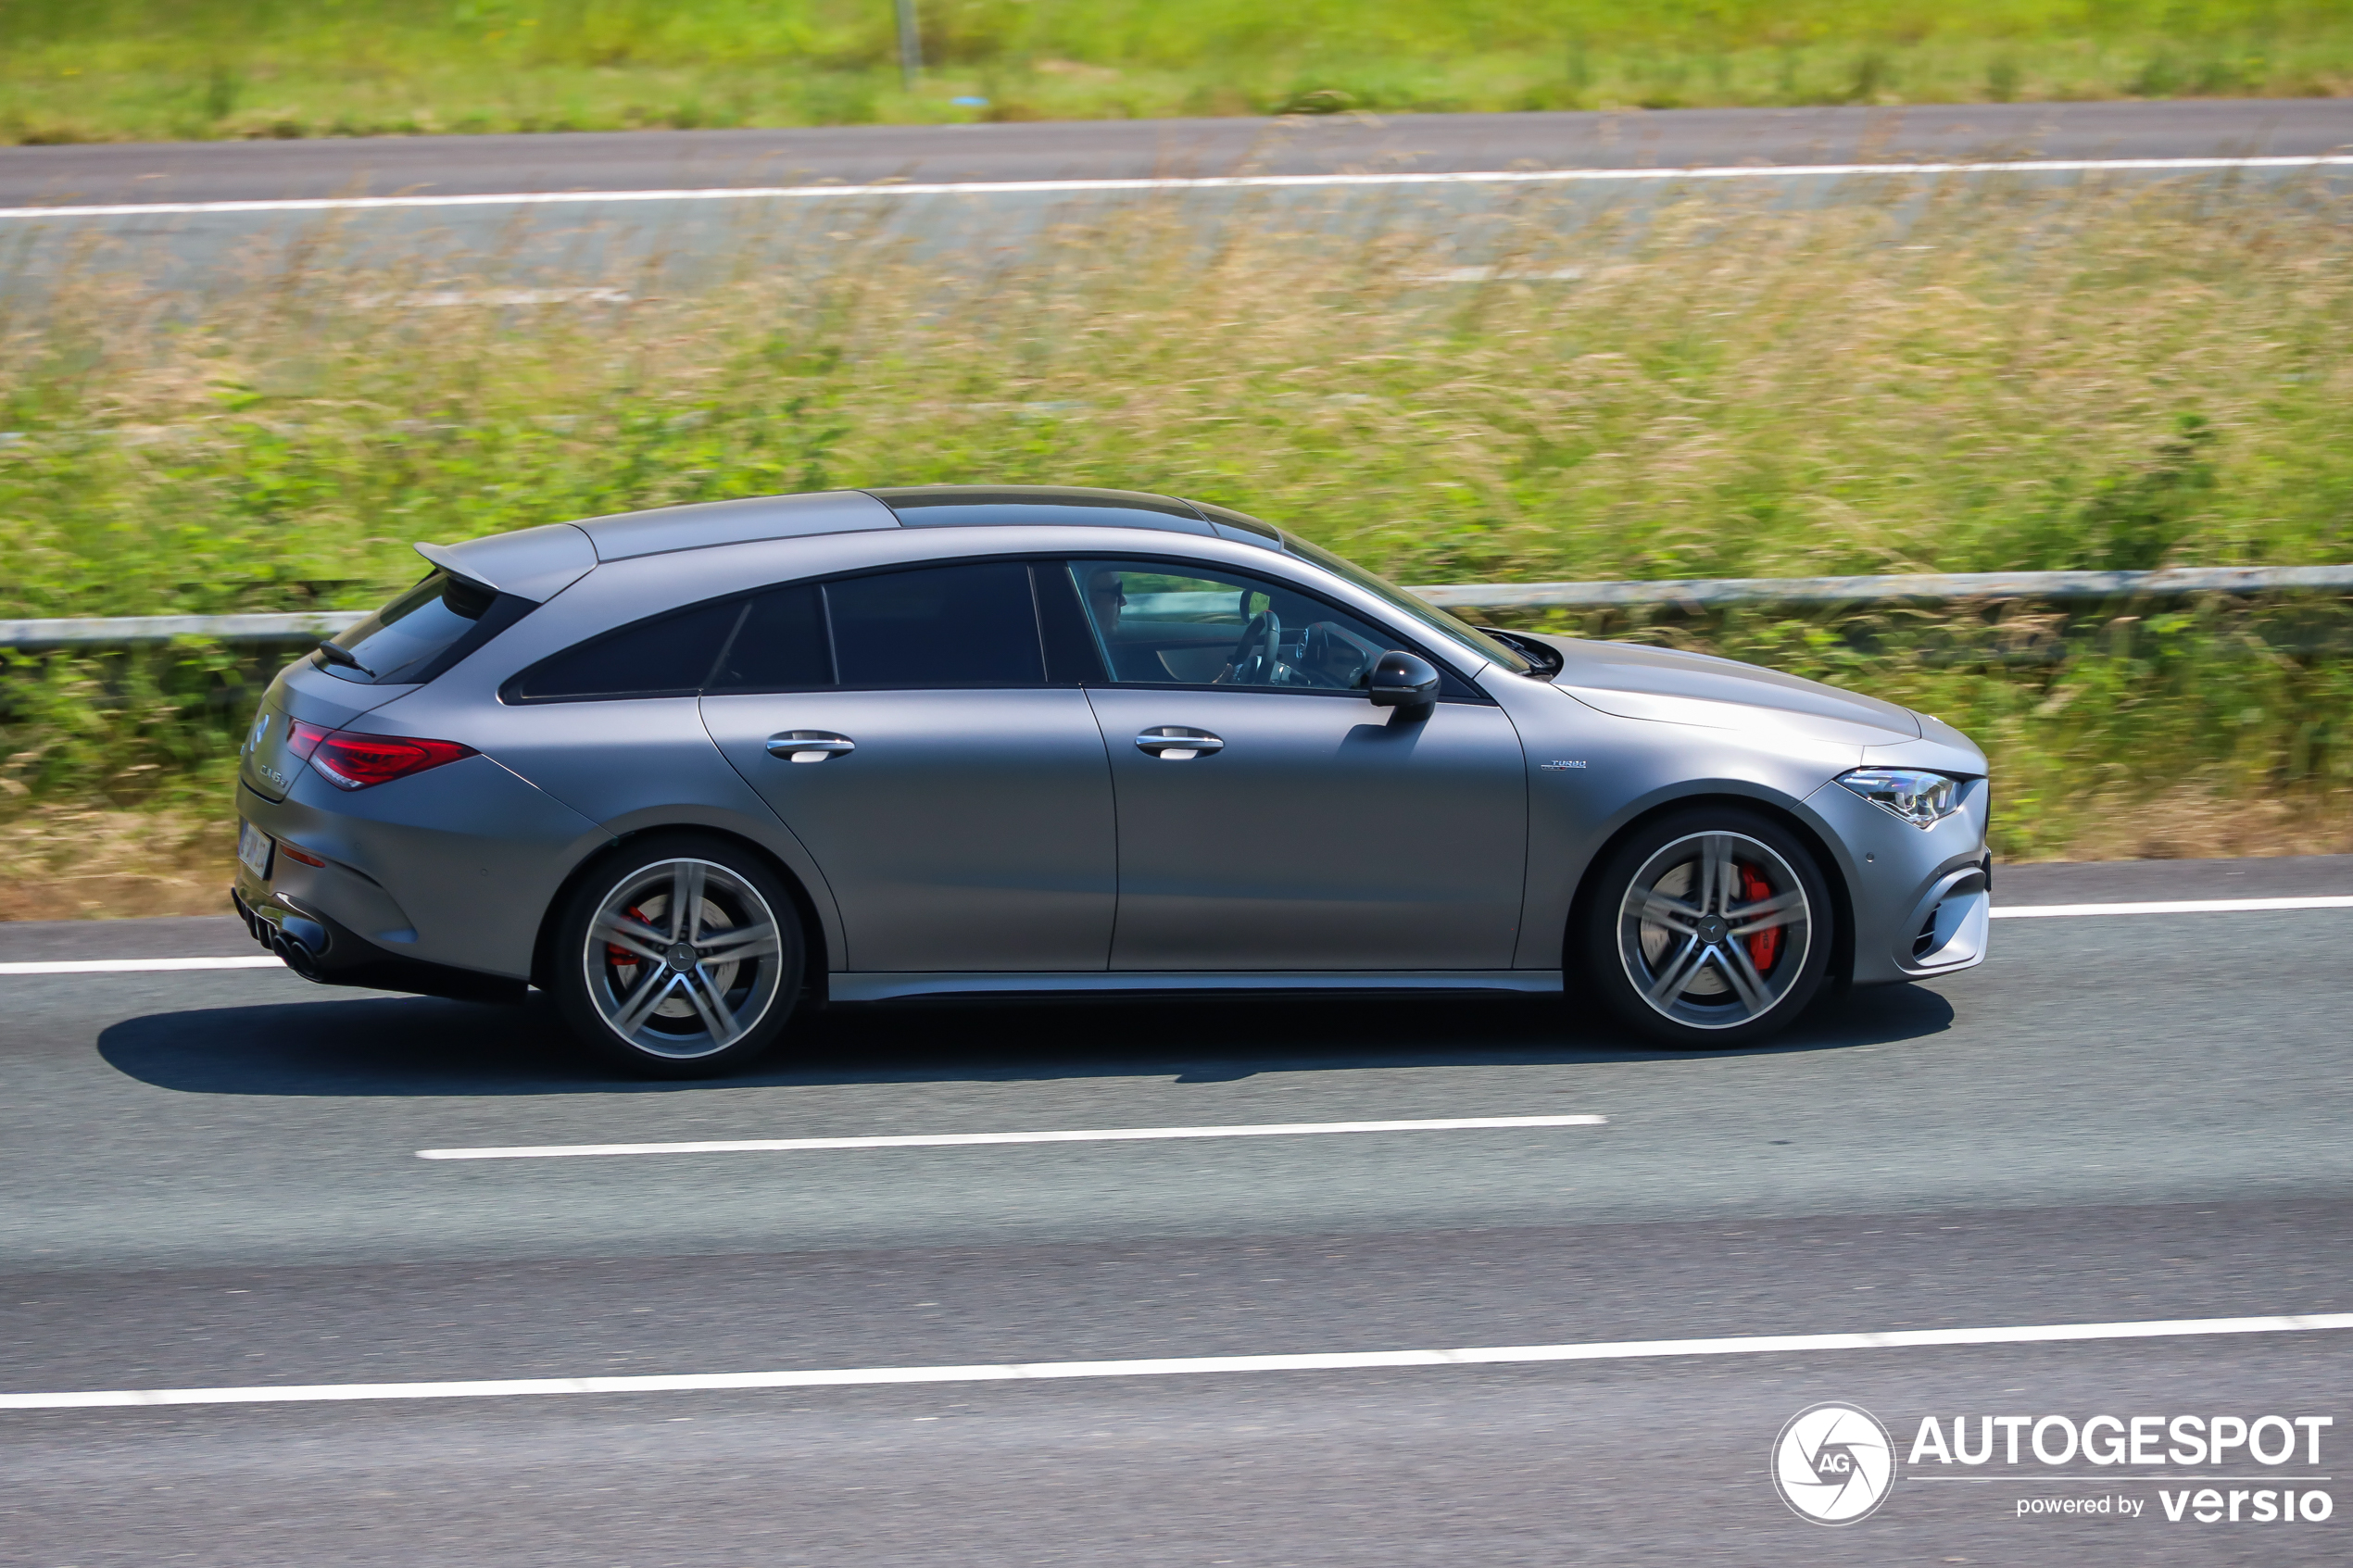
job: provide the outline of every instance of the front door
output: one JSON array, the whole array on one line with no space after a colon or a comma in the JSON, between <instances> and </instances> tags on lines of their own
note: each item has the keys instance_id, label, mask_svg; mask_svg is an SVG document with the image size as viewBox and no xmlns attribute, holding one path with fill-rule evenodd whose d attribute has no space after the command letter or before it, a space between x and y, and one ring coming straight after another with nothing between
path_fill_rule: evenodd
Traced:
<instances>
[{"instance_id":1,"label":"front door","mask_svg":"<svg viewBox=\"0 0 2353 1568\"><path fill-rule=\"evenodd\" d=\"M1085 560L1072 566L1114 680L1088 692L1109 751L1118 815L1119 904L1110 966L1115 971L1479 970L1510 968L1516 941L1526 853L1526 769L1516 732L1501 709L1465 688L1421 717L1372 707L1360 686L1373 659L1403 639L1292 587L1217 568Z\"/></svg>"},{"instance_id":2,"label":"front door","mask_svg":"<svg viewBox=\"0 0 2353 1568\"><path fill-rule=\"evenodd\" d=\"M704 721L722 751L807 847L838 905L847 938L843 967L855 972L1102 971L1108 957L1115 895L1115 842L1104 744L1083 690L1048 684L1026 563L994 561L908 569L774 590L755 605L701 702Z\"/></svg>"}]
</instances>

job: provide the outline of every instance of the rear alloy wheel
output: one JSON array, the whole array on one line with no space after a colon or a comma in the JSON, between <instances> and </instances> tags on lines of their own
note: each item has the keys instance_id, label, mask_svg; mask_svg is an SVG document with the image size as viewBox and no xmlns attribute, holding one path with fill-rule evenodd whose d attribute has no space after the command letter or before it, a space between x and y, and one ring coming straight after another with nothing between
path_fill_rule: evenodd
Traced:
<instances>
[{"instance_id":1,"label":"rear alloy wheel","mask_svg":"<svg viewBox=\"0 0 2353 1568\"><path fill-rule=\"evenodd\" d=\"M1727 809L1682 813L1656 824L1610 855L1585 910L1581 944L1585 981L1595 987L1623 1022L1654 1038L1682 1046L1713 1047L1746 1043L1777 1032L1803 1011L1821 986L1831 945L1831 907L1826 885L1813 858L1793 835L1761 815Z\"/></svg>"},{"instance_id":2,"label":"rear alloy wheel","mask_svg":"<svg viewBox=\"0 0 2353 1568\"><path fill-rule=\"evenodd\" d=\"M795 906L774 874L737 846L698 835L665 834L636 842L583 883L574 894L560 933L555 997L570 1027L606 1060L643 1074L673 1078L707 1076L733 1070L769 1049L783 1032L801 989L805 947Z\"/></svg>"}]
</instances>

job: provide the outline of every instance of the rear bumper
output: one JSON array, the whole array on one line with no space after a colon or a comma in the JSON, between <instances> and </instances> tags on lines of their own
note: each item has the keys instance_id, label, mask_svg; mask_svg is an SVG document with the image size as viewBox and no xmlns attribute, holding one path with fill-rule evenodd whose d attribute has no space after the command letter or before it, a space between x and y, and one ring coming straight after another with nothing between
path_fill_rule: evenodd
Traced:
<instances>
[{"instance_id":1,"label":"rear bumper","mask_svg":"<svg viewBox=\"0 0 2353 1568\"><path fill-rule=\"evenodd\" d=\"M485 1002L521 1002L529 989L523 982L433 963L386 952L365 940L321 910L289 894L274 893L241 866L231 889L232 904L255 938L300 975L316 983Z\"/></svg>"},{"instance_id":2,"label":"rear bumper","mask_svg":"<svg viewBox=\"0 0 2353 1568\"><path fill-rule=\"evenodd\" d=\"M246 904L266 922L274 902L388 958L526 982L542 921L570 868L610 839L609 834L490 759L476 756L368 790L346 794L305 768L283 798L272 801L241 781L234 795L237 813L281 844L296 846L321 865L306 865L279 850L266 886L241 868L238 886Z\"/></svg>"}]
</instances>

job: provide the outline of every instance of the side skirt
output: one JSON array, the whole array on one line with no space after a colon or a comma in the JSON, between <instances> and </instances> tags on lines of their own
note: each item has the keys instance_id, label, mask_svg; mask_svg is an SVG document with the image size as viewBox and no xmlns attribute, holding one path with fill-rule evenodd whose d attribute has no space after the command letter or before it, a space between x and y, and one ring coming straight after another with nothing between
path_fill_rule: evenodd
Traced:
<instances>
[{"instance_id":1,"label":"side skirt","mask_svg":"<svg viewBox=\"0 0 2353 1568\"><path fill-rule=\"evenodd\" d=\"M842 972L827 977L828 998L836 1003L874 1002L929 997L1124 995L1291 992L1382 994L1403 992L1458 992L1501 994L1558 994L1564 982L1558 971L1310 972Z\"/></svg>"}]
</instances>

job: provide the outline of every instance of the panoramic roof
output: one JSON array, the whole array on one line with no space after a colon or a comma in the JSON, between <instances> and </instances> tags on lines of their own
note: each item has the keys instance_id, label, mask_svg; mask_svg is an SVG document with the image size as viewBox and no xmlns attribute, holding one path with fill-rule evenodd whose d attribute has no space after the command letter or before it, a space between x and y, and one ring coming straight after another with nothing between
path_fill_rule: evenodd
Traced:
<instances>
[{"instance_id":1,"label":"panoramic roof","mask_svg":"<svg viewBox=\"0 0 2353 1568\"><path fill-rule=\"evenodd\" d=\"M1280 533L1271 526L1226 508L1153 494L1110 489L1048 486L937 486L875 488L865 493L887 505L905 527L1052 525L1141 528L1223 537L1280 548Z\"/></svg>"},{"instance_id":2,"label":"panoramic roof","mask_svg":"<svg viewBox=\"0 0 2353 1568\"><path fill-rule=\"evenodd\" d=\"M1151 494L1105 489L1043 486L940 486L877 488L866 492L890 508L905 527L937 527L1054 524L1154 528L1208 535L1213 532L1200 512L1186 502Z\"/></svg>"},{"instance_id":3,"label":"panoramic roof","mask_svg":"<svg viewBox=\"0 0 2353 1568\"><path fill-rule=\"evenodd\" d=\"M1146 493L1075 487L941 485L765 496L663 508L489 536L447 546L421 545L417 548L436 565L500 590L545 598L598 563L721 545L889 528L1062 525L1146 529L1215 537L1281 550L1282 535L1272 526L1222 507Z\"/></svg>"}]
</instances>

